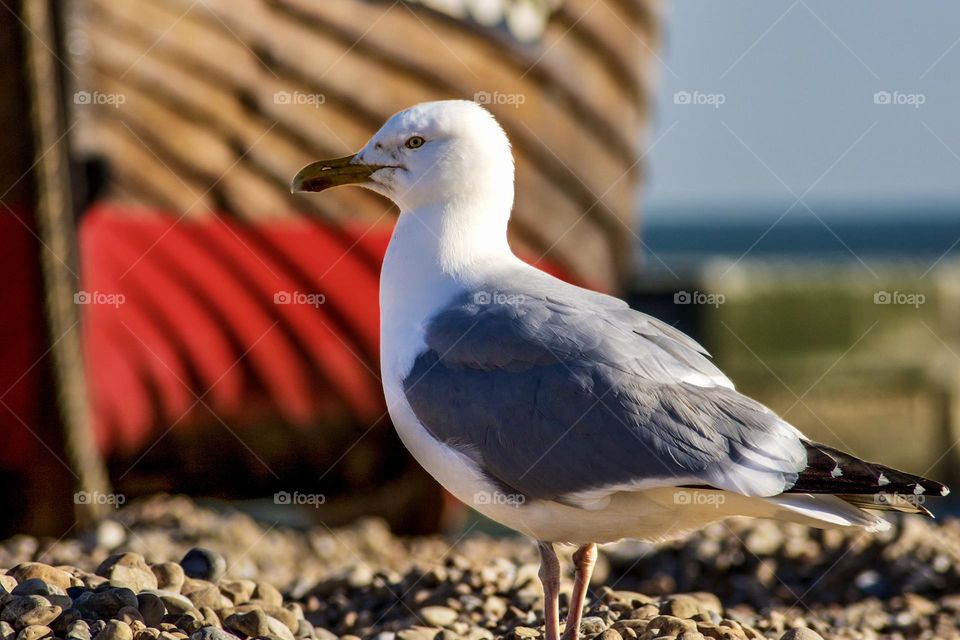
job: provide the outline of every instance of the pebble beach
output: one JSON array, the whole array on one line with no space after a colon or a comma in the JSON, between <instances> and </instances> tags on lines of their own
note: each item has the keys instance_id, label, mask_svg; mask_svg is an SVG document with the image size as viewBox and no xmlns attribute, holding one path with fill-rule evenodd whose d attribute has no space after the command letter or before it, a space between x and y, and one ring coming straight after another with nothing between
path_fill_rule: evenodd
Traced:
<instances>
[{"instance_id":1,"label":"pebble beach","mask_svg":"<svg viewBox=\"0 0 960 640\"><path fill-rule=\"evenodd\" d=\"M59 540L19 536L0 542L0 640L230 640L256 638L275 640L452 640L535 639L543 636L536 550L526 539L489 537L471 527L455 537L398 538L379 520L362 520L347 528L290 528L236 511L201 506L184 497L158 496L126 506L91 530L73 529ZM732 520L716 524L683 540L655 545L627 542L602 548L581 631L586 639L699 639L960 638L960 520L931 521L907 515L896 519L890 531L874 534L821 531L764 521ZM571 574L567 563L564 588L569 593Z\"/></svg>"}]
</instances>

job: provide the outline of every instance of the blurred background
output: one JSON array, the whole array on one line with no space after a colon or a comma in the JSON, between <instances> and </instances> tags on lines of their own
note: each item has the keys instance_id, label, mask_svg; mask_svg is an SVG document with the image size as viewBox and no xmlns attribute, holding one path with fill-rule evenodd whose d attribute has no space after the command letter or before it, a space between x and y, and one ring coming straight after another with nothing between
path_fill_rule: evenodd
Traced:
<instances>
[{"instance_id":1,"label":"blurred background","mask_svg":"<svg viewBox=\"0 0 960 640\"><path fill-rule=\"evenodd\" d=\"M456 530L468 516L406 454L386 416L378 375L377 275L396 212L386 200L356 188L311 197L288 194L288 181L307 161L354 152L395 111L428 99L471 98L493 111L512 139L519 173L511 242L522 257L568 280L616 294L697 337L736 383L817 440L949 483L957 481L960 431L960 186L960 130L957 126L960 6L936 5L919 14L900 2L753 1L660 3L650 0L19 0L0 12L0 112L9 125L0 155L1 299L0 408L3 531L57 534L137 497L165 491L230 502L257 512L283 506L284 517L337 525L367 514L381 515L400 534Z\"/></svg>"}]
</instances>

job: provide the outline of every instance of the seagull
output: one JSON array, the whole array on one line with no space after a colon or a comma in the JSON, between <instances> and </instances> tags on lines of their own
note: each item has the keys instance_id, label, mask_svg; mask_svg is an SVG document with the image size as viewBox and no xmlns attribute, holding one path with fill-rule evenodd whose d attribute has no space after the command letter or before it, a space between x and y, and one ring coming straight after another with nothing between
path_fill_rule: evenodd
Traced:
<instances>
[{"instance_id":1,"label":"seagull","mask_svg":"<svg viewBox=\"0 0 960 640\"><path fill-rule=\"evenodd\" d=\"M630 308L623 300L563 282L516 257L508 244L507 229L514 198L514 165L508 137L490 113L474 102L454 100L422 103L393 115L357 154L306 165L292 180L291 191L317 192L342 185L361 185L392 200L401 211L384 259L380 285L382 382L390 416L403 442L420 464L454 496L488 517L538 541L546 640L559 640L560 567L554 545L574 545L575 578L564 633L565 640L578 640L583 608L599 544L630 538L654 542L674 538L730 516L767 518L824 528L855 527L875 532L891 526L876 511L928 512L924 498L949 493L940 483L863 460L808 438L765 406L738 392L698 343L670 325Z\"/></svg>"}]
</instances>

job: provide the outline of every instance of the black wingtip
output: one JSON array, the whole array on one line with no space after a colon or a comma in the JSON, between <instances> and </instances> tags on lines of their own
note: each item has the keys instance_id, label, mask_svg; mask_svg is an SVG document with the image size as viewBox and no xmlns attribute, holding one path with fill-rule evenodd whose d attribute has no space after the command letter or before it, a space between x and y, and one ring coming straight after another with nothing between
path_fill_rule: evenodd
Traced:
<instances>
[{"instance_id":1,"label":"black wingtip","mask_svg":"<svg viewBox=\"0 0 960 640\"><path fill-rule=\"evenodd\" d=\"M838 495L876 495L878 503L884 500L883 496L898 496L897 500L906 500L917 506L917 510L928 513L920 504L926 497L941 497L950 494L949 488L942 483L875 463L865 461L826 445L806 441L807 466L798 476L796 483L788 491L792 493L828 493Z\"/></svg>"}]
</instances>

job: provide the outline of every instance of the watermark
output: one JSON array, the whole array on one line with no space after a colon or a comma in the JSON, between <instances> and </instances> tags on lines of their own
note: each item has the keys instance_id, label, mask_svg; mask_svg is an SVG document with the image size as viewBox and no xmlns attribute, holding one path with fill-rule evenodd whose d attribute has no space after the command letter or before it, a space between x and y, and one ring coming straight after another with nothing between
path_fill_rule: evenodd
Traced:
<instances>
[{"instance_id":1,"label":"watermark","mask_svg":"<svg viewBox=\"0 0 960 640\"><path fill-rule=\"evenodd\" d=\"M677 489L673 495L673 501L675 505L692 506L706 506L718 508L724 504L726 500L726 496L721 492L717 491L706 491Z\"/></svg>"},{"instance_id":2,"label":"watermark","mask_svg":"<svg viewBox=\"0 0 960 640\"><path fill-rule=\"evenodd\" d=\"M873 96L873 101L875 105L911 106L918 109L926 102L926 96L922 93L907 93L896 91L876 91Z\"/></svg>"},{"instance_id":3,"label":"watermark","mask_svg":"<svg viewBox=\"0 0 960 640\"><path fill-rule=\"evenodd\" d=\"M298 491L291 492L281 491L274 494L274 504L288 506L306 506L318 508L325 503L326 499L324 494L302 493Z\"/></svg>"},{"instance_id":4,"label":"watermark","mask_svg":"<svg viewBox=\"0 0 960 640\"><path fill-rule=\"evenodd\" d=\"M905 292L895 291L891 292L885 291L878 291L874 293L873 300L875 305L898 305L911 306L918 308L925 303L926 297L923 293L915 292Z\"/></svg>"},{"instance_id":5,"label":"watermark","mask_svg":"<svg viewBox=\"0 0 960 640\"><path fill-rule=\"evenodd\" d=\"M273 94L273 100L274 104L283 105L304 105L318 107L324 104L326 99L325 94L319 93L309 93L297 91L278 91Z\"/></svg>"},{"instance_id":6,"label":"watermark","mask_svg":"<svg viewBox=\"0 0 960 640\"><path fill-rule=\"evenodd\" d=\"M76 91L73 96L74 103L78 105L101 105L112 106L117 109L126 102L126 96L122 93L108 93L97 91L90 92L88 91Z\"/></svg>"},{"instance_id":7,"label":"watermark","mask_svg":"<svg viewBox=\"0 0 960 640\"><path fill-rule=\"evenodd\" d=\"M674 93L673 98L674 104L681 105L708 106L718 109L726 102L726 96L722 93L706 93L698 91L688 92L690 91L679 91Z\"/></svg>"},{"instance_id":8,"label":"watermark","mask_svg":"<svg viewBox=\"0 0 960 640\"><path fill-rule=\"evenodd\" d=\"M317 308L325 303L325 294L319 293L308 293L297 291L279 291L274 293L274 304L283 305L307 305Z\"/></svg>"},{"instance_id":9,"label":"watermark","mask_svg":"<svg viewBox=\"0 0 960 640\"><path fill-rule=\"evenodd\" d=\"M497 91L492 92L480 91L475 93L473 98L476 103L484 105L488 105L511 106L517 109L526 102L526 98L524 94L520 93L505 93Z\"/></svg>"},{"instance_id":10,"label":"watermark","mask_svg":"<svg viewBox=\"0 0 960 640\"><path fill-rule=\"evenodd\" d=\"M102 493L98 491L91 492L83 491L79 491L74 494L74 503L78 505L103 505L110 506L117 509L125 503L126 499L124 494L114 493Z\"/></svg>"},{"instance_id":11,"label":"watermark","mask_svg":"<svg viewBox=\"0 0 960 640\"><path fill-rule=\"evenodd\" d=\"M476 305L487 305L491 304L502 305L518 305L523 303L526 299L525 294L510 293L495 291L479 291L474 293L473 300Z\"/></svg>"},{"instance_id":12,"label":"watermark","mask_svg":"<svg viewBox=\"0 0 960 640\"><path fill-rule=\"evenodd\" d=\"M479 491L473 494L473 505L499 505L515 507L521 507L526 501L526 496L522 494L507 493L496 491L492 492L484 491Z\"/></svg>"},{"instance_id":13,"label":"watermark","mask_svg":"<svg viewBox=\"0 0 960 640\"><path fill-rule=\"evenodd\" d=\"M74 293L74 303L80 305L101 305L112 306L116 308L125 303L125 295L121 293L109 293L97 291L86 291L82 290Z\"/></svg>"},{"instance_id":14,"label":"watermark","mask_svg":"<svg viewBox=\"0 0 960 640\"><path fill-rule=\"evenodd\" d=\"M687 292L689 291L679 291L674 294L674 304L683 305L710 305L716 308L725 303L725 296L720 293L708 293L697 291Z\"/></svg>"},{"instance_id":15,"label":"watermark","mask_svg":"<svg viewBox=\"0 0 960 640\"><path fill-rule=\"evenodd\" d=\"M926 501L926 494L920 493L881 492L873 495L874 503L878 505L888 505L892 506L901 505L910 505L916 507L922 507Z\"/></svg>"}]
</instances>

